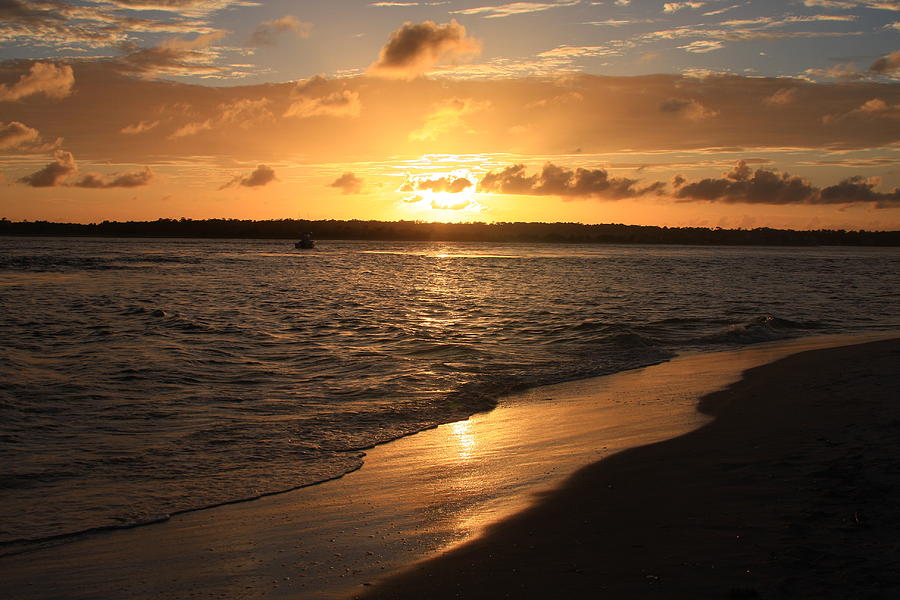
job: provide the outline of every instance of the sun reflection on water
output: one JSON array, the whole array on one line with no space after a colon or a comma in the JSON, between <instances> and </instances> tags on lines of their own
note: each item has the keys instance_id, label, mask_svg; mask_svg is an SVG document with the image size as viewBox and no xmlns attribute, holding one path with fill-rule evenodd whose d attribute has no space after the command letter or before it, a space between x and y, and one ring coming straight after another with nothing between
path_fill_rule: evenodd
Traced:
<instances>
[{"instance_id":1,"label":"sun reflection on water","mask_svg":"<svg viewBox=\"0 0 900 600\"><path fill-rule=\"evenodd\" d=\"M474 456L477 445L477 439L473 431L472 422L467 420L450 424L451 439L456 445L456 452L459 459L464 460L469 460Z\"/></svg>"}]
</instances>

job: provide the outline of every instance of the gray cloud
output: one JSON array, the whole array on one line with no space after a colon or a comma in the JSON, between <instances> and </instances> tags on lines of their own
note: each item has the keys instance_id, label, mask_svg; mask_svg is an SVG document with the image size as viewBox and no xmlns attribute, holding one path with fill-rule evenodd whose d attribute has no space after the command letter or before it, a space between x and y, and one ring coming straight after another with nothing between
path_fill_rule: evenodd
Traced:
<instances>
[{"instance_id":1,"label":"gray cloud","mask_svg":"<svg viewBox=\"0 0 900 600\"><path fill-rule=\"evenodd\" d=\"M868 179L858 176L848 178L835 185L819 189L806 180L783 172L759 169L754 172L745 161L739 161L731 171L724 173L722 178L708 178L689 183L679 174L672 182L676 189L675 197L684 201L699 201L777 205L794 204L817 204L870 203L880 208L897 205L900 200L900 188L887 193L878 192L873 189L881 182L878 178Z\"/></svg>"},{"instance_id":2,"label":"gray cloud","mask_svg":"<svg viewBox=\"0 0 900 600\"><path fill-rule=\"evenodd\" d=\"M660 103L659 108L660 112L676 115L691 120L699 120L718 115L717 112L709 109L699 102L693 99L686 99L670 98Z\"/></svg>"},{"instance_id":3,"label":"gray cloud","mask_svg":"<svg viewBox=\"0 0 900 600\"><path fill-rule=\"evenodd\" d=\"M72 67L65 65L59 66L52 63L40 62L31 63L30 71L23 75L13 85L0 84L0 101L15 101L33 95L42 94L50 98L58 99L65 97L70 94L75 81Z\"/></svg>"},{"instance_id":4,"label":"gray cloud","mask_svg":"<svg viewBox=\"0 0 900 600\"><path fill-rule=\"evenodd\" d=\"M36 172L19 179L18 182L33 187L52 187L60 185L70 176L78 171L73 156L69 151L57 150L54 154L54 161L48 164L44 167Z\"/></svg>"},{"instance_id":5,"label":"gray cloud","mask_svg":"<svg viewBox=\"0 0 900 600\"><path fill-rule=\"evenodd\" d=\"M40 40L42 45L62 47L74 45L87 46L93 48L108 47L122 44L136 33L174 32L179 33L207 33L214 31L203 21L181 16L185 14L199 16L203 12L179 10L178 16L171 15L149 19L121 14L122 10L135 10L133 6L111 0L97 0L91 4L103 5L76 4L62 0L53 0L41 2L22 0L1 0L0 5L0 17L4 21L0 31L0 41L11 42L18 40Z\"/></svg>"},{"instance_id":6,"label":"gray cloud","mask_svg":"<svg viewBox=\"0 0 900 600\"><path fill-rule=\"evenodd\" d=\"M249 176L236 176L230 181L219 188L219 190L238 185L253 188L265 186L278 180L273 169L265 165L259 165Z\"/></svg>"},{"instance_id":7,"label":"gray cloud","mask_svg":"<svg viewBox=\"0 0 900 600\"><path fill-rule=\"evenodd\" d=\"M509 194L540 195L553 195L565 198L583 198L592 197L608 199L632 198L661 190L666 185L662 182L656 182L643 188L637 187L639 180L624 178L610 178L606 170L577 168L573 170L557 166L547 162L541 172L528 176L524 165L519 164L508 167L498 172L489 172L482 179L478 186L479 191Z\"/></svg>"},{"instance_id":8,"label":"gray cloud","mask_svg":"<svg viewBox=\"0 0 900 600\"><path fill-rule=\"evenodd\" d=\"M878 208L892 208L900 206L900 188L895 188L890 192L884 193L873 190L880 182L880 178L865 178L861 176L854 176L843 180L837 184L823 188L820 194L820 202L825 204L840 203L872 203Z\"/></svg>"},{"instance_id":9,"label":"gray cloud","mask_svg":"<svg viewBox=\"0 0 900 600\"><path fill-rule=\"evenodd\" d=\"M232 71L230 67L223 67L213 64L219 57L217 52L209 47L227 34L222 31L214 31L188 40L175 38L167 40L156 46L147 48L141 48L133 44L124 44L120 47L127 53L114 63L120 72L152 78L161 75L188 76L194 75L221 76L228 76Z\"/></svg>"},{"instance_id":10,"label":"gray cloud","mask_svg":"<svg viewBox=\"0 0 900 600\"><path fill-rule=\"evenodd\" d=\"M351 172L346 172L329 184L329 187L340 188L343 194L358 194L361 192L363 184L363 180Z\"/></svg>"},{"instance_id":11,"label":"gray cloud","mask_svg":"<svg viewBox=\"0 0 900 600\"><path fill-rule=\"evenodd\" d=\"M103 0L107 3L126 9L137 10L167 11L198 16L204 16L225 8L243 6L245 7L260 6L263 3L246 0Z\"/></svg>"},{"instance_id":12,"label":"gray cloud","mask_svg":"<svg viewBox=\"0 0 900 600\"><path fill-rule=\"evenodd\" d=\"M479 40L467 36L466 29L454 19L449 24L439 24L429 20L419 24L407 22L399 29L392 33L386 45L381 49L378 60L369 67L369 72L376 75L406 79L411 79L426 72L440 62L461 60L479 54L481 47Z\"/></svg>"},{"instance_id":13,"label":"gray cloud","mask_svg":"<svg viewBox=\"0 0 900 600\"><path fill-rule=\"evenodd\" d=\"M123 173L115 173L105 176L100 174L92 173L87 174L72 185L76 187L99 189L122 188L130 188L143 186L148 184L152 180L154 175L149 167L144 167L144 169L138 171Z\"/></svg>"},{"instance_id":14,"label":"gray cloud","mask_svg":"<svg viewBox=\"0 0 900 600\"><path fill-rule=\"evenodd\" d=\"M313 27L311 23L302 21L294 16L288 15L279 19L263 22L254 32L248 41L248 45L256 47L277 45L277 37L282 34L293 32L300 38L305 38L309 36Z\"/></svg>"}]
</instances>

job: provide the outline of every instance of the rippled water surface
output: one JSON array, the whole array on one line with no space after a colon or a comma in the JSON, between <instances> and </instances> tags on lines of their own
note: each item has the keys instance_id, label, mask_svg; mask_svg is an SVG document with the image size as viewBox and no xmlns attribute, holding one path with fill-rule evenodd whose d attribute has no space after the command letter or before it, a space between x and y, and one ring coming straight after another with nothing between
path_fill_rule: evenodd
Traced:
<instances>
[{"instance_id":1,"label":"rippled water surface","mask_svg":"<svg viewBox=\"0 0 900 600\"><path fill-rule=\"evenodd\" d=\"M613 372L663 360L684 349L712 350L783 337L898 327L894 296L900 287L900 249L623 247L495 244L321 242L318 250L298 251L288 241L0 238L0 513L0 541L35 539L98 527L145 522L176 512L275 492L336 477L361 465L361 448L492 407L500 395L517 388Z\"/></svg>"}]
</instances>

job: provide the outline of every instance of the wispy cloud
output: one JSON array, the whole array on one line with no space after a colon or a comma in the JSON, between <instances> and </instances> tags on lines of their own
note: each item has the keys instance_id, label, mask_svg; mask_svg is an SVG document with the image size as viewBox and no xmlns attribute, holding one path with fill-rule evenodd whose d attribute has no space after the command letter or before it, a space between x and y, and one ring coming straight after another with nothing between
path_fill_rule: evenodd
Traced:
<instances>
[{"instance_id":1,"label":"wispy cloud","mask_svg":"<svg viewBox=\"0 0 900 600\"><path fill-rule=\"evenodd\" d=\"M690 1L688 2L668 2L663 4L663 12L668 13L674 13L686 8L695 9L702 8L706 2Z\"/></svg>"},{"instance_id":2,"label":"wispy cloud","mask_svg":"<svg viewBox=\"0 0 900 600\"><path fill-rule=\"evenodd\" d=\"M451 98L434 105L426 117L423 126L411 132L408 137L412 141L433 141L451 132L460 132L475 133L467 124L466 117L475 113L485 110L490 107L490 102L484 101L479 101L469 98Z\"/></svg>"},{"instance_id":3,"label":"wispy cloud","mask_svg":"<svg viewBox=\"0 0 900 600\"><path fill-rule=\"evenodd\" d=\"M487 18L502 18L516 15L520 15L541 12L556 8L572 6L579 4L581 0L559 0L555 2L514 2L500 5L476 7L451 11L453 13L467 15L478 15Z\"/></svg>"},{"instance_id":4,"label":"wispy cloud","mask_svg":"<svg viewBox=\"0 0 900 600\"><path fill-rule=\"evenodd\" d=\"M714 40L697 40L681 46L679 48L692 53L706 53L720 49L724 47L724 43L722 41Z\"/></svg>"}]
</instances>

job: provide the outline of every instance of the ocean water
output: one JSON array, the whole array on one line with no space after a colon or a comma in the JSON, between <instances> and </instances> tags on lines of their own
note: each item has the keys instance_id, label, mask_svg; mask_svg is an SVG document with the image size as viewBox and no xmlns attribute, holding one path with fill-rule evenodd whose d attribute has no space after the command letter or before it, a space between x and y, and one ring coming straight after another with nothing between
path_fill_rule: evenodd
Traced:
<instances>
[{"instance_id":1,"label":"ocean water","mask_svg":"<svg viewBox=\"0 0 900 600\"><path fill-rule=\"evenodd\" d=\"M895 294L900 287L900 248L727 248L446 243L321 242L317 250L299 251L289 241L25 238L0 238L0 531L0 544L155 521L177 512L248 499L338 477L361 466L366 447L491 408L505 393L526 387L610 373L658 362L685 350L711 351L787 337L899 328Z\"/></svg>"}]
</instances>

